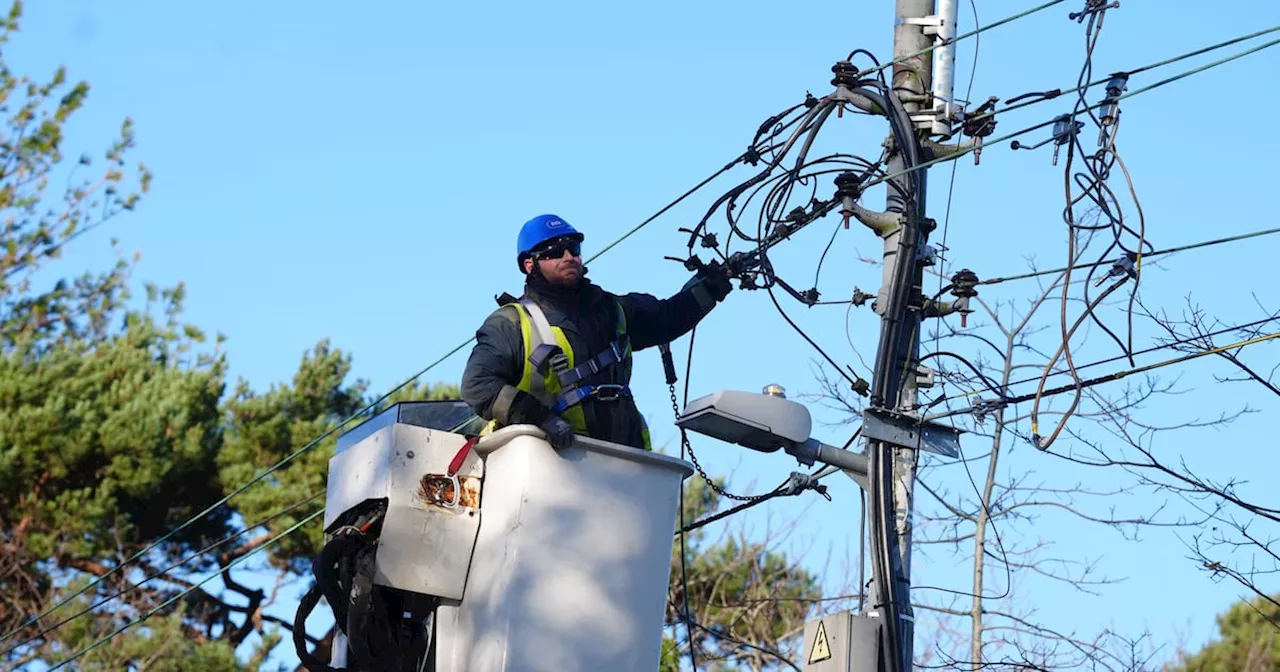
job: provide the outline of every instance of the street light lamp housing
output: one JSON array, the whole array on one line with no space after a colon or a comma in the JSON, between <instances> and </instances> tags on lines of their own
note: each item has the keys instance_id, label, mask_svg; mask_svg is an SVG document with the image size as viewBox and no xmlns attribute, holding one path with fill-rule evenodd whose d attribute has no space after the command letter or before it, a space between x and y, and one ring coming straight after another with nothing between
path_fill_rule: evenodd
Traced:
<instances>
[{"instance_id":1,"label":"street light lamp housing","mask_svg":"<svg viewBox=\"0 0 1280 672\"><path fill-rule=\"evenodd\" d=\"M774 452L782 448L789 448L808 441L812 425L811 415L806 407L785 397L734 390L722 390L691 401L676 422L679 427L761 452Z\"/></svg>"}]
</instances>

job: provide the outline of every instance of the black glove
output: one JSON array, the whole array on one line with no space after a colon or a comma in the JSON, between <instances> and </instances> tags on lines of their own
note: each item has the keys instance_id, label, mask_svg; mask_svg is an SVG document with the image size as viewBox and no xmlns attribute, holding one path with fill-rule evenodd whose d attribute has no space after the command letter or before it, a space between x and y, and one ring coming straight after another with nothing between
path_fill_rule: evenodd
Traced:
<instances>
[{"instance_id":1,"label":"black glove","mask_svg":"<svg viewBox=\"0 0 1280 672\"><path fill-rule=\"evenodd\" d=\"M727 268L714 261L698 269L696 275L686 283L682 290L691 292L696 299L703 314L709 313L717 303L723 300L732 289Z\"/></svg>"},{"instance_id":2,"label":"black glove","mask_svg":"<svg viewBox=\"0 0 1280 672\"><path fill-rule=\"evenodd\" d=\"M574 440L575 433L569 423L559 416L553 413L546 418L539 426L546 432L548 441L555 449L560 450L569 447Z\"/></svg>"},{"instance_id":3,"label":"black glove","mask_svg":"<svg viewBox=\"0 0 1280 672\"><path fill-rule=\"evenodd\" d=\"M697 277L701 278L703 286L706 287L711 296L718 302L722 301L733 289L727 268L714 261L704 266L697 272Z\"/></svg>"}]
</instances>

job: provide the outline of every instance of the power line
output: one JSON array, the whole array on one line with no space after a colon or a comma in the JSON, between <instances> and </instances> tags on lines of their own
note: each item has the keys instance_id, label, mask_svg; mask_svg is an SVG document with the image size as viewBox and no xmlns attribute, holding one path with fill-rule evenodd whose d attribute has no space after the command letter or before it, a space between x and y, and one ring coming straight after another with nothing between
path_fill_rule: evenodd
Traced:
<instances>
[{"instance_id":1,"label":"power line","mask_svg":"<svg viewBox=\"0 0 1280 672\"><path fill-rule=\"evenodd\" d=\"M1223 47L1228 46L1280 30L1280 24L1250 34L1234 38L1178 56L1132 70L1126 72L1130 76L1206 53Z\"/></svg>"},{"instance_id":2,"label":"power line","mask_svg":"<svg viewBox=\"0 0 1280 672\"><path fill-rule=\"evenodd\" d=\"M1247 323L1224 328L1196 336L1173 341L1131 353L1134 357L1173 348L1216 336L1257 327L1280 319L1280 314ZM1076 367L1077 371L1105 364L1127 359L1130 355L1120 355L1113 357L1096 361ZM981 391L971 391L940 399L930 404L930 406L945 402L981 394ZM1038 381L1041 377L1037 376L1009 383L1006 388ZM1064 375L1066 371L1058 371L1050 375Z\"/></svg>"},{"instance_id":3,"label":"power line","mask_svg":"<svg viewBox=\"0 0 1280 672\"><path fill-rule=\"evenodd\" d=\"M1147 258L1207 247L1225 243L1243 240L1280 233L1280 227L1276 227L1233 236L1184 245L1142 254L1142 258ZM1016 275L1000 277L979 281L978 285L992 285L1010 281L1026 279L1061 273L1067 271L1067 266L1050 270L1038 271ZM1113 261L1102 261L1085 264L1079 264L1071 268L1077 269L1091 268L1108 264Z\"/></svg>"},{"instance_id":4,"label":"power line","mask_svg":"<svg viewBox=\"0 0 1280 672\"><path fill-rule=\"evenodd\" d=\"M1144 87L1133 90L1114 99L1117 102L1148 92L1196 74L1225 64L1279 44L1280 38L1190 70L1178 74ZM932 159L870 181L862 186L864 190L930 167L945 161L958 159L977 150L979 146L975 145L950 154ZM1052 125L1057 122L1051 119L984 143L985 144L1000 143ZM1104 106L1107 102L1101 102L1083 109L1094 110Z\"/></svg>"},{"instance_id":5,"label":"power line","mask_svg":"<svg viewBox=\"0 0 1280 672\"><path fill-rule=\"evenodd\" d=\"M1274 333L1204 350L1179 357L1082 381L1078 385L1074 383L1043 391L1040 396L1045 397L1095 386L1107 382L1112 382L1134 374L1143 373L1176 364L1184 363L1198 358L1280 338L1280 332ZM928 416L923 420L934 420L972 412L977 406L966 407ZM1003 399L999 402L1007 405L1021 403L1035 398L1037 394L1031 393Z\"/></svg>"},{"instance_id":6,"label":"power line","mask_svg":"<svg viewBox=\"0 0 1280 672\"><path fill-rule=\"evenodd\" d=\"M939 249L945 252L949 231L949 225L956 179L959 162L952 162L952 168L949 180L942 233ZM976 78L976 72L979 54L980 39L975 39L975 43L972 66L965 96L966 105L972 94L973 85ZM974 19L975 25L980 24L975 0L969 0ZM939 274L937 297L943 293L943 274ZM935 336L934 348L937 348L941 335L940 329ZM962 140L958 140L956 146L959 150Z\"/></svg>"},{"instance_id":7,"label":"power line","mask_svg":"<svg viewBox=\"0 0 1280 672\"><path fill-rule=\"evenodd\" d=\"M342 420L337 425L259 474L162 537L93 581L73 594L0 637L0 642L4 642L77 597L99 585L106 579L161 545L247 489L311 449L352 421L364 415L390 397L457 353L475 340L473 335L374 401ZM744 153L665 206L652 216L622 235L585 262L593 261L716 178L747 157L748 153Z\"/></svg>"},{"instance_id":8,"label":"power line","mask_svg":"<svg viewBox=\"0 0 1280 672\"><path fill-rule=\"evenodd\" d=\"M890 67L931 53L942 46L949 46L967 38L978 35L983 32L1026 17L1065 1L1063 0L1052 0L1040 5L1018 13L963 34L959 35L948 41L942 42L895 59L866 71L859 71L860 77L876 73Z\"/></svg>"},{"instance_id":9,"label":"power line","mask_svg":"<svg viewBox=\"0 0 1280 672\"><path fill-rule=\"evenodd\" d=\"M253 550L157 606L138 618L128 622L112 633L97 640L93 643L81 649L68 658L49 668L46 672L53 672L62 668L122 633L131 627L143 622L192 592L214 578L223 574L259 552L269 547L279 540L292 533L321 515L325 510L322 508L268 540Z\"/></svg>"},{"instance_id":10,"label":"power line","mask_svg":"<svg viewBox=\"0 0 1280 672\"><path fill-rule=\"evenodd\" d=\"M797 672L802 672L801 668L792 661L776 651L745 641L722 630L718 630L709 628L693 620L693 625L719 639L725 641L766 654L789 666Z\"/></svg>"},{"instance_id":11,"label":"power line","mask_svg":"<svg viewBox=\"0 0 1280 672\"><path fill-rule=\"evenodd\" d=\"M747 158L748 153L744 153L696 185L643 221L607 245L594 255L585 260L584 263L590 263L652 222L691 195L714 180L740 162Z\"/></svg>"},{"instance_id":12,"label":"power line","mask_svg":"<svg viewBox=\"0 0 1280 672\"><path fill-rule=\"evenodd\" d=\"M1108 76L1085 84L1064 89L1060 88L1034 94L1025 94L1009 99L1013 101L1030 95L1029 100L1010 104L1003 108L975 114L965 120L972 122L977 122L1058 98L1062 95L1074 93L1078 94L1111 81L1112 77ZM1219 42L1215 44L1122 72L1129 77L1229 46L1280 30L1280 24L1248 34Z\"/></svg>"},{"instance_id":13,"label":"power line","mask_svg":"<svg viewBox=\"0 0 1280 672\"><path fill-rule=\"evenodd\" d=\"M67 598L0 638L5 641L85 592L99 585L107 578L156 548L267 476L273 473L333 434L353 420L361 416L474 341L472 336L376 400L345 419L312 441L267 469L201 512ZM739 157L609 244L586 261L595 260L741 161L747 154ZM1275 40L1243 52L1174 76L1120 96L1117 100L1123 100L1276 45L1280 40ZM1064 0L1054 0L953 38L953 43L1061 3ZM925 162L873 181L866 188L928 167L942 161L958 158L974 150L966 149L949 156ZM870 74L935 50L939 44L889 62L864 74ZM1133 71L1140 72L1214 49L1215 46ZM1051 125L1049 121L1003 137L994 142L999 142ZM1275 30L1274 28L1224 43L1230 44Z\"/></svg>"},{"instance_id":14,"label":"power line","mask_svg":"<svg viewBox=\"0 0 1280 672\"><path fill-rule=\"evenodd\" d=\"M1280 30L1280 25L1221 42L1173 57L1135 68L1127 73L1140 73L1259 36ZM1152 90L1199 72L1218 66L1277 44L1280 40L1275 40L1177 75L1118 97L1117 101ZM892 184L892 180L944 161L957 159L980 148L974 145L891 174L878 171L879 176L862 186L863 190L884 183ZM972 119L977 120L1054 99L1063 94L1063 89L1040 94L1038 99L1013 105L1000 110L974 115ZM1051 125L1056 122L1049 120L985 143L1002 142ZM825 212L816 212L789 232L794 233ZM1110 77L1064 92L1080 91L1110 81ZM850 299L837 301L818 301L811 305L841 305L851 303ZM1092 110L1106 104L1100 103L1085 109Z\"/></svg>"},{"instance_id":15,"label":"power line","mask_svg":"<svg viewBox=\"0 0 1280 672\"><path fill-rule=\"evenodd\" d=\"M99 585L105 580L167 541L267 476L273 473L333 434L352 420L360 417L465 346L465 342L433 362L415 375L356 412L352 414L318 437L262 472L247 482L138 552L74 593L0 638L0 642L3 642L81 595Z\"/></svg>"},{"instance_id":16,"label":"power line","mask_svg":"<svg viewBox=\"0 0 1280 672\"><path fill-rule=\"evenodd\" d=\"M309 503L324 494L324 491L319 491L306 498L272 514L262 519L195 552L161 570L147 576L138 583L108 596L51 626L43 629L29 638L17 643L0 653L0 656L4 656L53 632L70 622L117 598L134 591L140 590L142 586L172 570L177 568L238 538L253 529L267 524L280 517L288 514Z\"/></svg>"}]
</instances>

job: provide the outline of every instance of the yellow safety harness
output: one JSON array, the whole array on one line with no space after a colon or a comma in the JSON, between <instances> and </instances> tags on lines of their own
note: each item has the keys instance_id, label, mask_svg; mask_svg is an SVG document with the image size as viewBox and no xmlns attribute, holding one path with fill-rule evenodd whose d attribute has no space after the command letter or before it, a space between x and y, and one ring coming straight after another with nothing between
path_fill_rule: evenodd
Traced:
<instances>
[{"instance_id":1,"label":"yellow safety harness","mask_svg":"<svg viewBox=\"0 0 1280 672\"><path fill-rule=\"evenodd\" d=\"M615 300L617 315L615 338L606 349L580 364L576 362L574 351L562 329L551 325L538 305L526 298L503 306L513 306L519 315L522 341L526 355L518 389L533 395L568 422L576 434L587 435L586 419L580 403L591 396L607 402L631 394L627 385L613 384L581 385L586 378L610 366L629 365L632 352L628 335L625 312L621 303ZM641 416L644 450L652 450L649 431ZM491 422L483 433L493 431L495 423Z\"/></svg>"}]
</instances>

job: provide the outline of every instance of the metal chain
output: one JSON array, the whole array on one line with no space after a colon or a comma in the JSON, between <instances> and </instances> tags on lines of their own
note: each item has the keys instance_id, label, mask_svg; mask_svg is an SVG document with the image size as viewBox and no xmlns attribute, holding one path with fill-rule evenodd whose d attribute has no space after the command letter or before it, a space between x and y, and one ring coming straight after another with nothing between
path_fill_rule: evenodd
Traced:
<instances>
[{"instance_id":1,"label":"metal chain","mask_svg":"<svg viewBox=\"0 0 1280 672\"><path fill-rule=\"evenodd\" d=\"M700 477L720 496L737 501L748 502L754 502L769 498L777 494L772 492L760 495L748 496L737 495L727 491L714 482L701 467L691 446L685 428L680 428L682 445L687 452ZM677 420L680 416L680 409L674 383L668 385L669 387L673 411Z\"/></svg>"}]
</instances>

